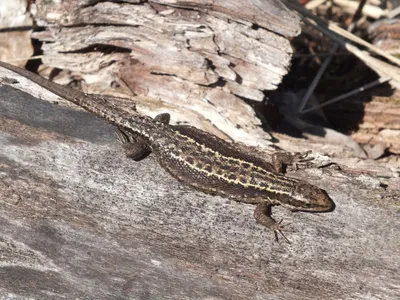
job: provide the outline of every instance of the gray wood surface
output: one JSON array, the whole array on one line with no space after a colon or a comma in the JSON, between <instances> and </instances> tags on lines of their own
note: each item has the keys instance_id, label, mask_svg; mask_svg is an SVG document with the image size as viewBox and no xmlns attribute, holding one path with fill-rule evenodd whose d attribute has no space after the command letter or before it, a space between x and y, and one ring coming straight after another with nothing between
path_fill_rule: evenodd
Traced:
<instances>
[{"instance_id":1,"label":"gray wood surface","mask_svg":"<svg viewBox=\"0 0 400 300\"><path fill-rule=\"evenodd\" d=\"M0 252L0 299L400 299L400 235L398 192L382 188L377 178L356 174L351 175L333 168L297 170L289 175L304 178L327 190L336 204L336 211L325 214L293 213L281 208L274 208L275 216L291 223L292 232L286 233L292 244L274 242L270 231L256 224L252 216L253 206L203 194L183 186L164 171L151 156L139 163L125 158L110 125L87 113L48 103L8 86L0 86Z\"/></svg>"}]
</instances>

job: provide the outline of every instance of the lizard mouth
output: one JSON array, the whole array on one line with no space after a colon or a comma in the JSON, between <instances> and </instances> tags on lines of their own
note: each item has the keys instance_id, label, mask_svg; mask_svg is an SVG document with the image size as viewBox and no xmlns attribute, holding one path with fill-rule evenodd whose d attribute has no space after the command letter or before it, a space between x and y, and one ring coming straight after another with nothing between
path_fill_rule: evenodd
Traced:
<instances>
[{"instance_id":1,"label":"lizard mouth","mask_svg":"<svg viewBox=\"0 0 400 300\"><path fill-rule=\"evenodd\" d=\"M293 211L299 211L315 213L325 213L334 211L336 207L335 203L329 198L325 199L323 204L312 204L306 205L300 208L297 208L291 210Z\"/></svg>"},{"instance_id":2,"label":"lizard mouth","mask_svg":"<svg viewBox=\"0 0 400 300\"><path fill-rule=\"evenodd\" d=\"M318 191L318 196L314 198L308 198L313 200L304 201L306 200L304 198L301 204L301 205L296 206L291 208L291 211L295 212L296 211L311 212L318 213L331 212L335 209L336 205L333 201L324 190L320 189Z\"/></svg>"},{"instance_id":3,"label":"lizard mouth","mask_svg":"<svg viewBox=\"0 0 400 300\"><path fill-rule=\"evenodd\" d=\"M321 210L319 210L317 211L324 212L332 212L335 208L336 206L334 202L329 196L325 190L321 190L322 193L325 197L324 201L324 205L320 206Z\"/></svg>"},{"instance_id":4,"label":"lizard mouth","mask_svg":"<svg viewBox=\"0 0 400 300\"><path fill-rule=\"evenodd\" d=\"M335 210L335 205L333 201L329 196L326 191L315 186L307 183L303 183L298 184L292 194L288 204L291 205L294 211L320 212L329 212Z\"/></svg>"}]
</instances>

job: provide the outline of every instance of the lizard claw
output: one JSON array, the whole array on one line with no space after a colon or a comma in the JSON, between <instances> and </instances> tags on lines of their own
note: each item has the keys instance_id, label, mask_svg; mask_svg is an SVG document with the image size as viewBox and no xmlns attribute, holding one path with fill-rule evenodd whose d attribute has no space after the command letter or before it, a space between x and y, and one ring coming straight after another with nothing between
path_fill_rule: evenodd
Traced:
<instances>
[{"instance_id":1,"label":"lizard claw","mask_svg":"<svg viewBox=\"0 0 400 300\"><path fill-rule=\"evenodd\" d=\"M303 152L296 152L292 153L286 152L277 152L272 155L272 163L276 171L280 173L285 173L286 171L286 167L290 165L293 165L296 170L299 169L299 165L303 165L306 167L308 162L314 159L312 158L307 158L307 156L313 151L307 151Z\"/></svg>"},{"instance_id":2,"label":"lizard claw","mask_svg":"<svg viewBox=\"0 0 400 300\"><path fill-rule=\"evenodd\" d=\"M290 231L286 228L292 223L282 224L283 219L280 220L280 221L275 224L275 225L271 227L272 232L273 231L275 239L278 243L279 239L279 235L281 235L283 239L284 238L287 243L291 244L291 243L284 234L283 231Z\"/></svg>"},{"instance_id":3,"label":"lizard claw","mask_svg":"<svg viewBox=\"0 0 400 300\"><path fill-rule=\"evenodd\" d=\"M299 152L294 153L293 156L293 164L298 171L300 165L301 166L307 167L308 164L306 164L314 159L313 157L306 157L312 152L310 149L309 151Z\"/></svg>"},{"instance_id":4,"label":"lizard claw","mask_svg":"<svg viewBox=\"0 0 400 300\"><path fill-rule=\"evenodd\" d=\"M119 142L123 145L130 142L129 138L125 131L121 128L117 127L114 132L115 132L116 135Z\"/></svg>"},{"instance_id":5,"label":"lizard claw","mask_svg":"<svg viewBox=\"0 0 400 300\"><path fill-rule=\"evenodd\" d=\"M311 157L307 158L307 156L313 151L309 150L307 151L301 152L297 152L293 154L294 160L297 162L307 162L312 160L315 159Z\"/></svg>"}]
</instances>

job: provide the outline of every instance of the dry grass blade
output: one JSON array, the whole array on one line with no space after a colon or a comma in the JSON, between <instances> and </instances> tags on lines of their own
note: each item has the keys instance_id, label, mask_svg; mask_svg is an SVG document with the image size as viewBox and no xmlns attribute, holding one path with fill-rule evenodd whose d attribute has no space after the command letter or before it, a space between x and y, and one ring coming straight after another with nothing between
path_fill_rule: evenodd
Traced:
<instances>
[{"instance_id":1,"label":"dry grass blade","mask_svg":"<svg viewBox=\"0 0 400 300\"><path fill-rule=\"evenodd\" d=\"M385 51L365 41L353 34L341 28L332 22L328 22L328 23L299 5L298 5L284 1L286 5L295 10L300 14L304 22L311 25L321 32L328 36L333 40L343 46L345 46L347 39L365 47L379 55L387 59L398 66L400 66L400 60L394 56L389 54Z\"/></svg>"}]
</instances>

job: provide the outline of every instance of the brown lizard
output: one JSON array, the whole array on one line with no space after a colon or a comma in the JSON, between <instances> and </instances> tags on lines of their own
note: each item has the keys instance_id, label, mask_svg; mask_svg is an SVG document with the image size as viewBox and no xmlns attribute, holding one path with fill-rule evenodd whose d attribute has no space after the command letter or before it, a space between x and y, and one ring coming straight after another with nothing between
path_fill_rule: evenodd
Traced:
<instances>
[{"instance_id":1,"label":"brown lizard","mask_svg":"<svg viewBox=\"0 0 400 300\"><path fill-rule=\"evenodd\" d=\"M253 154L234 143L227 142L211 134L191 126L181 125L169 125L169 114L161 114L154 119L134 112L128 113L107 101L107 97L98 95L88 95L50 81L28 71L0 61L0 66L10 70L23 76L57 95L82 107L88 111L105 119L119 128L119 136L131 158L136 160L144 156L151 151L155 156L159 164L173 176L180 181L198 190L209 194L218 195L241 202L257 205L253 215L257 222L273 230L276 240L279 233L288 241L282 232L286 226L274 220L271 215L271 206L281 205L293 211L324 212L334 210L334 203L324 190L301 180L285 176L279 172L283 163L291 163L294 158L302 157L301 153L291 157L285 153L278 153L273 156L274 160L273 164L258 156Z\"/></svg>"}]
</instances>

